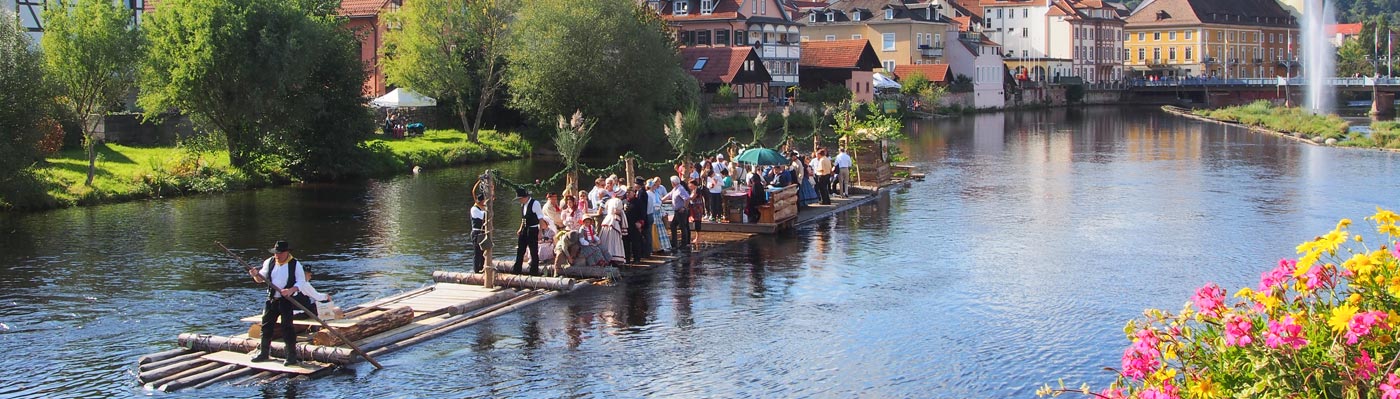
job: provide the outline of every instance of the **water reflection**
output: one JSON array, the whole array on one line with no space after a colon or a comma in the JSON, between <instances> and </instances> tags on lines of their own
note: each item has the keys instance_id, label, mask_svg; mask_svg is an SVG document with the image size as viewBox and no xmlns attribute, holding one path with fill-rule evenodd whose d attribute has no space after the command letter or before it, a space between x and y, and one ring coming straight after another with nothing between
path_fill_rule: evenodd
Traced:
<instances>
[{"instance_id":1,"label":"water reflection","mask_svg":"<svg viewBox=\"0 0 1400 399\"><path fill-rule=\"evenodd\" d=\"M1306 146L1272 136L1167 116L1151 109L1105 107L996 114L911 123L901 149L928 179L852 212L799 228L790 234L749 241L711 258L659 269L612 287L593 287L479 324L380 359L390 367L377 372L360 365L320 380L282 383L260 388L216 386L198 396L335 397L675 397L1029 397L1035 386L1060 377L1103 384L1110 376L1098 367L1115 365L1123 344L1121 324L1147 307L1175 309L1205 280L1229 286L1252 285L1260 271L1311 235L1330 229L1336 218L1368 215L1376 205L1395 207L1400 194L1391 177L1400 171L1397 154ZM257 313L258 288L211 244L220 239L251 260L266 256L263 248L278 237L290 240L317 277L317 287L351 304L421 286L434 269L465 269L467 192L482 166L350 184L315 185L37 213L0 215L0 307L0 350L21 355L0 359L0 396L85 397L144 396L128 373L138 355L171 348L178 332L232 333L247 327L230 316ZM534 160L490 165L515 181L549 177L558 165ZM497 248L510 248L517 220L504 211L495 220ZM495 206L513 210L512 195L502 195Z\"/></svg>"}]
</instances>

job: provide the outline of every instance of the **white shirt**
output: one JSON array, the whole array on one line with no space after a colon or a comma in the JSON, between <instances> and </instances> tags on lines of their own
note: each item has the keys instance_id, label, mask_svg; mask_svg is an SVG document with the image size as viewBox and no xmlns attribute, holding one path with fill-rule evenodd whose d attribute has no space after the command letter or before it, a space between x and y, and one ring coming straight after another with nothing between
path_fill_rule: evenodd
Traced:
<instances>
[{"instance_id":1,"label":"white shirt","mask_svg":"<svg viewBox=\"0 0 1400 399\"><path fill-rule=\"evenodd\" d=\"M537 216L541 223L553 224L554 222L551 218L542 211L542 207L540 202L532 198L522 205L522 217L530 211L533 211ZM532 206L530 209L527 209L527 206Z\"/></svg>"},{"instance_id":2,"label":"white shirt","mask_svg":"<svg viewBox=\"0 0 1400 399\"><path fill-rule=\"evenodd\" d=\"M472 206L470 211L470 215L472 219L480 219L484 220L485 214L483 210L476 206Z\"/></svg>"},{"instance_id":3,"label":"white shirt","mask_svg":"<svg viewBox=\"0 0 1400 399\"><path fill-rule=\"evenodd\" d=\"M287 275L288 269L287 264L275 264L275 258L268 258L263 264L259 272L264 278L278 288L279 292L273 294L275 298L281 298L280 290L285 289L284 285L287 280ZM295 281L294 285L299 291L317 301L324 301L326 296L316 291L305 278L305 272L298 260L295 272ZM269 268L271 268L271 272L269 275Z\"/></svg>"},{"instance_id":4,"label":"white shirt","mask_svg":"<svg viewBox=\"0 0 1400 399\"><path fill-rule=\"evenodd\" d=\"M726 161L717 161L712 164L712 169L715 175L720 175L721 171L725 170L728 166Z\"/></svg>"},{"instance_id":5,"label":"white shirt","mask_svg":"<svg viewBox=\"0 0 1400 399\"><path fill-rule=\"evenodd\" d=\"M601 195L607 190L599 186L595 186L594 188L589 191L588 196L589 203L591 207L595 209L601 205L602 201Z\"/></svg>"},{"instance_id":6,"label":"white shirt","mask_svg":"<svg viewBox=\"0 0 1400 399\"><path fill-rule=\"evenodd\" d=\"M834 162L837 167L844 169L852 167L852 158L845 152L841 152L834 158Z\"/></svg>"}]
</instances>

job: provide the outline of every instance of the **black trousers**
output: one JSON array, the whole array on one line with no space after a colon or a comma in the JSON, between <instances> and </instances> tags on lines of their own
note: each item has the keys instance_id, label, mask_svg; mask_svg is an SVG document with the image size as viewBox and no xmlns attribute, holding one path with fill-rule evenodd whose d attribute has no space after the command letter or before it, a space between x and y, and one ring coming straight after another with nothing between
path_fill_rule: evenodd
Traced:
<instances>
[{"instance_id":1,"label":"black trousers","mask_svg":"<svg viewBox=\"0 0 1400 399\"><path fill-rule=\"evenodd\" d=\"M526 227L518 237L517 248L517 252L512 271L516 274L521 274L523 257L527 248L531 257L529 264L530 268L529 273L533 275L539 274L538 266L539 264L539 229L537 225L536 227Z\"/></svg>"},{"instance_id":2,"label":"black trousers","mask_svg":"<svg viewBox=\"0 0 1400 399\"><path fill-rule=\"evenodd\" d=\"M293 315L294 305L290 303L290 299L278 298L265 301L265 307L262 315L261 324L262 334L259 349L265 355L271 355L270 348L273 328L280 317L280 331L287 349L288 357L295 357L295 334L293 324Z\"/></svg>"},{"instance_id":3,"label":"black trousers","mask_svg":"<svg viewBox=\"0 0 1400 399\"><path fill-rule=\"evenodd\" d=\"M637 223L629 221L627 228L627 234L624 238L626 249L626 253L625 258L631 263L636 264L640 264L643 257L650 253L646 244L646 240L643 236L643 230L637 227Z\"/></svg>"},{"instance_id":4,"label":"black trousers","mask_svg":"<svg viewBox=\"0 0 1400 399\"><path fill-rule=\"evenodd\" d=\"M682 207L675 210L673 219L670 224L670 236L673 250L689 245L690 239L689 211L688 206Z\"/></svg>"},{"instance_id":5,"label":"black trousers","mask_svg":"<svg viewBox=\"0 0 1400 399\"><path fill-rule=\"evenodd\" d=\"M831 175L816 175L816 187L821 204L826 205L831 205L830 195L831 197L831 181L832 183Z\"/></svg>"},{"instance_id":6,"label":"black trousers","mask_svg":"<svg viewBox=\"0 0 1400 399\"><path fill-rule=\"evenodd\" d=\"M482 244L485 237L484 231L478 230L473 230L471 234L472 247L473 251L473 263L474 271L478 273L483 272L485 263L484 252Z\"/></svg>"},{"instance_id":7,"label":"black trousers","mask_svg":"<svg viewBox=\"0 0 1400 399\"><path fill-rule=\"evenodd\" d=\"M724 211L723 209L724 203L723 193L716 193L710 192L706 203L709 208L709 211L712 217L716 219L720 219L724 217Z\"/></svg>"}]
</instances>

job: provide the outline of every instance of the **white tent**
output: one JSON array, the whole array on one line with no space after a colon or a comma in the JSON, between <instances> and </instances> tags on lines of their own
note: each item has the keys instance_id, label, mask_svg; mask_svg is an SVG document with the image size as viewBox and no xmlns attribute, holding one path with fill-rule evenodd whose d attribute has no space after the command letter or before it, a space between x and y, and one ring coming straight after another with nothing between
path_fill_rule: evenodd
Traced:
<instances>
[{"instance_id":1,"label":"white tent","mask_svg":"<svg viewBox=\"0 0 1400 399\"><path fill-rule=\"evenodd\" d=\"M874 87L878 89L899 89L903 86L901 84L879 73L875 73L873 76L874 83Z\"/></svg>"},{"instance_id":2,"label":"white tent","mask_svg":"<svg viewBox=\"0 0 1400 399\"><path fill-rule=\"evenodd\" d=\"M408 89L398 88L386 94L371 101L371 104L377 107L426 107L435 106L437 102L435 99L425 96Z\"/></svg>"}]
</instances>

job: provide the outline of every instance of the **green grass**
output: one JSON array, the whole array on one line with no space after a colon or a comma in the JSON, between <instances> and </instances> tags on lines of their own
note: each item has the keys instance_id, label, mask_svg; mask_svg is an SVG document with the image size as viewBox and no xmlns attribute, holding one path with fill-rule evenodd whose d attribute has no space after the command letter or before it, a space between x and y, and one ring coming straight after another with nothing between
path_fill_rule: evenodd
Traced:
<instances>
[{"instance_id":1,"label":"green grass","mask_svg":"<svg viewBox=\"0 0 1400 399\"><path fill-rule=\"evenodd\" d=\"M134 147L115 144L100 144L93 186L84 185L88 163L83 150L64 150L37 165L22 176L5 183L0 189L0 209L32 210L204 193L226 192L286 183L298 180L285 171L274 167L253 167L242 170L230 166L226 150L200 153L176 147ZM481 131L479 144L467 142L465 133L453 130L432 130L419 137L397 140L370 140L365 142L366 170L344 171L346 176L383 176L406 173L415 165L429 168L526 157L531 151L530 145L517 134Z\"/></svg>"},{"instance_id":2,"label":"green grass","mask_svg":"<svg viewBox=\"0 0 1400 399\"><path fill-rule=\"evenodd\" d=\"M1242 106L1234 106L1211 110L1197 110L1192 113L1212 119L1229 121L1285 133L1300 133L1309 138L1320 136L1324 139L1335 138L1340 141L1346 138L1348 123L1336 115L1314 115L1306 112L1299 108L1287 108L1274 106L1268 101L1261 100Z\"/></svg>"}]
</instances>

